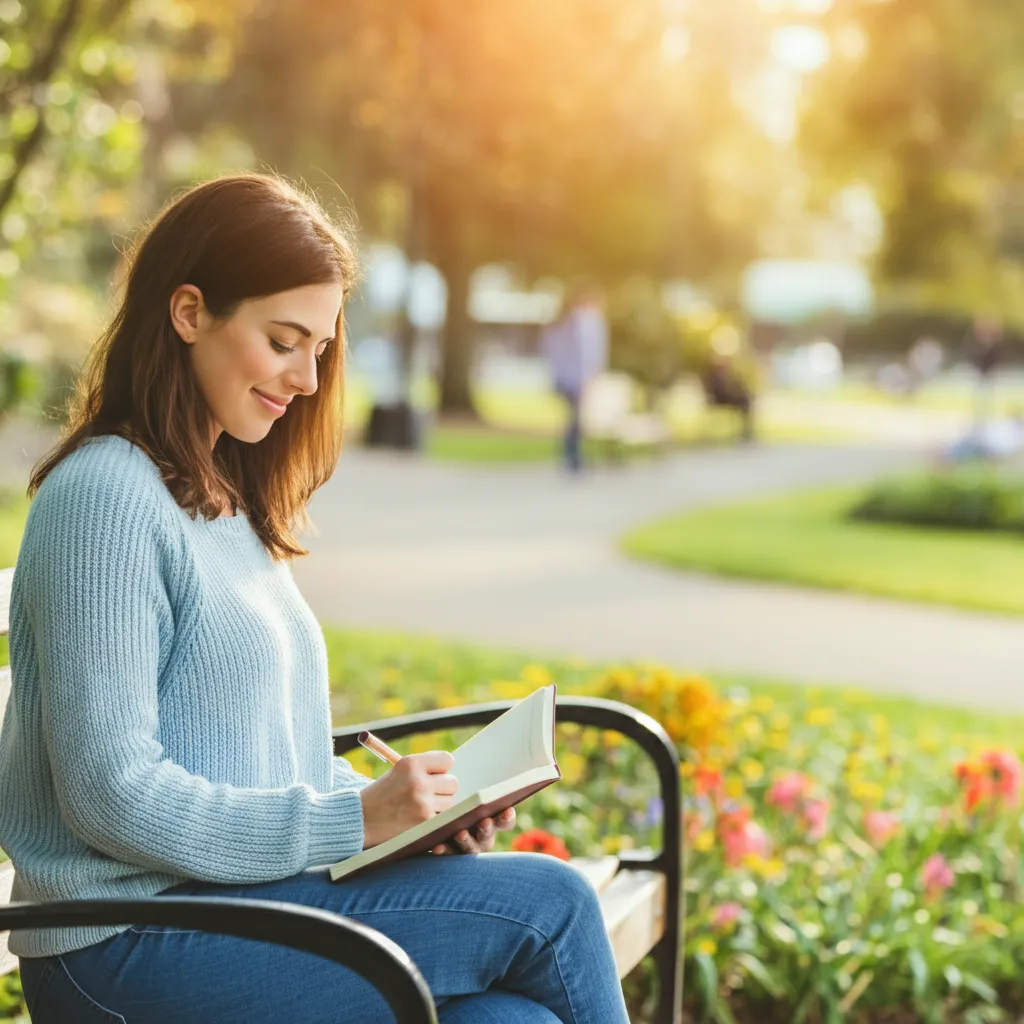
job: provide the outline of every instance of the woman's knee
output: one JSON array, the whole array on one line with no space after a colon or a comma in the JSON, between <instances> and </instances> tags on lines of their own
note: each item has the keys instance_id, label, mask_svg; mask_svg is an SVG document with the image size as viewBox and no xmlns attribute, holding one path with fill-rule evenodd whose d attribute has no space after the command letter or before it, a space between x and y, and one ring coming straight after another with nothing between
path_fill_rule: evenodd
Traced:
<instances>
[{"instance_id":1,"label":"woman's knee","mask_svg":"<svg viewBox=\"0 0 1024 1024\"><path fill-rule=\"evenodd\" d=\"M522 906L533 914L550 921L553 917L560 928L577 920L592 925L601 919L601 911L597 892L583 874L565 862L547 855L524 853L508 855L515 858L515 865L507 874L519 876L518 883L522 888Z\"/></svg>"}]
</instances>

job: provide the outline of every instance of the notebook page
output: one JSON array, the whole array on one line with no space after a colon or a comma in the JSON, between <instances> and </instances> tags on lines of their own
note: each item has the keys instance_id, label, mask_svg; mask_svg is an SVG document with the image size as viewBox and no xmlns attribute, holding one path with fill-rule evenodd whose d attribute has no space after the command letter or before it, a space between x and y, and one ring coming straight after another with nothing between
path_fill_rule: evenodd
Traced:
<instances>
[{"instance_id":1,"label":"notebook page","mask_svg":"<svg viewBox=\"0 0 1024 1024\"><path fill-rule=\"evenodd\" d=\"M548 686L539 689L507 711L454 751L455 764L452 773L459 780L459 793L470 793L492 786L522 772L551 763L552 706L554 699L554 687Z\"/></svg>"}]
</instances>

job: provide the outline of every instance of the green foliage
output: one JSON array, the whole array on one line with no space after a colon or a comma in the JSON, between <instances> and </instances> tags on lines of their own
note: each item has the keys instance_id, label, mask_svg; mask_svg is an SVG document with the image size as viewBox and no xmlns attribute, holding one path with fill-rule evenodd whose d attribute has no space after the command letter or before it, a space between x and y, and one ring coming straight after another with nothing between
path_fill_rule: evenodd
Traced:
<instances>
[{"instance_id":1,"label":"green foliage","mask_svg":"<svg viewBox=\"0 0 1024 1024\"><path fill-rule=\"evenodd\" d=\"M801 142L820 205L846 185L870 186L881 210L885 226L875 266L882 284L898 286L902 296L933 308L967 311L985 307L1018 324L1024 323L1024 306L1021 299L1024 195L1022 153L1019 143L1020 90L1024 79L1021 62L1022 25L1012 8L999 0L894 0L888 3L835 3L823 23L830 34L834 58L810 81Z\"/></svg>"},{"instance_id":2,"label":"green foliage","mask_svg":"<svg viewBox=\"0 0 1024 1024\"><path fill-rule=\"evenodd\" d=\"M850 519L848 510L863 494L860 488L831 488L805 491L692 511L646 523L629 532L623 540L623 550L636 557L680 569L695 569L734 577L768 580L1018 615L1024 614L1024 593L1019 582L1024 578L1024 548L1016 534L916 527Z\"/></svg>"},{"instance_id":3,"label":"green foliage","mask_svg":"<svg viewBox=\"0 0 1024 1024\"><path fill-rule=\"evenodd\" d=\"M665 307L657 283L645 278L633 278L613 292L609 304L608 314L610 337L610 364L612 368L627 373L650 392L662 391L672 386L679 378L685 367L685 355L682 336L678 326Z\"/></svg>"},{"instance_id":4,"label":"green foliage","mask_svg":"<svg viewBox=\"0 0 1024 1024\"><path fill-rule=\"evenodd\" d=\"M943 472L932 472L897 477L878 482L850 509L850 516L855 519L979 530L1024 530L1024 478L983 465L961 467Z\"/></svg>"}]
</instances>

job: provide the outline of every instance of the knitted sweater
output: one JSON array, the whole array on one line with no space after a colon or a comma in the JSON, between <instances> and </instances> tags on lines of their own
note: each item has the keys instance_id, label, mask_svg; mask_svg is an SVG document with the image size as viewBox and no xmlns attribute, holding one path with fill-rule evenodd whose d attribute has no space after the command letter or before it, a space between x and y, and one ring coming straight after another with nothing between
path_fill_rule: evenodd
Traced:
<instances>
[{"instance_id":1,"label":"knitted sweater","mask_svg":"<svg viewBox=\"0 0 1024 1024\"><path fill-rule=\"evenodd\" d=\"M244 515L195 521L175 502L152 459L128 441L113 435L90 440L58 465L42 484L30 508L13 578L9 638L12 690L0 737L0 843L16 867L14 901L149 896L187 880L242 884L280 879L354 854L364 846L360 789L370 781L332 753L326 649L321 629L296 586L288 563L273 563ZM13 931L9 948L19 956L50 956L91 945L123 930L119 927Z\"/></svg>"}]
</instances>

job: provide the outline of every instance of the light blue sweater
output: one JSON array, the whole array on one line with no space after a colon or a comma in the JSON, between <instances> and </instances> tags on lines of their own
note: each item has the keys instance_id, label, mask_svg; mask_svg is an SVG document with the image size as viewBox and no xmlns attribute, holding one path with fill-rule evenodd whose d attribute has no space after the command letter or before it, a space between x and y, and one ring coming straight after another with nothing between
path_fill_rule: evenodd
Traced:
<instances>
[{"instance_id":1,"label":"light blue sweater","mask_svg":"<svg viewBox=\"0 0 1024 1024\"><path fill-rule=\"evenodd\" d=\"M12 583L9 641L13 688L0 736L0 844L16 866L14 900L150 896L188 879L245 884L278 879L352 855L364 846L360 789L370 781L332 753L326 648L320 626L296 586L287 562L274 564L244 516L192 520L177 504L148 455L121 437L92 438L46 478L30 508ZM9 948L19 956L54 955L93 944L123 929L105 928L12 932Z\"/></svg>"}]
</instances>

